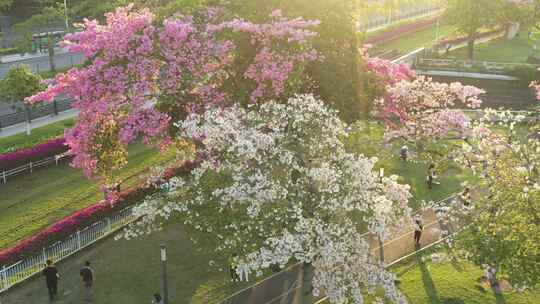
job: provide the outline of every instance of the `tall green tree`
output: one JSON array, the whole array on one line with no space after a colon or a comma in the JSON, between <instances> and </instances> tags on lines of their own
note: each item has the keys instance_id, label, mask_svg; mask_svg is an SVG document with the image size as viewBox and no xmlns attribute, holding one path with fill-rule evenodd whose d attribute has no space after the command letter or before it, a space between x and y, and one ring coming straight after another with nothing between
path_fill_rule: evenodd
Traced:
<instances>
[{"instance_id":1,"label":"tall green tree","mask_svg":"<svg viewBox=\"0 0 540 304\"><path fill-rule=\"evenodd\" d=\"M22 104L22 108L25 112L27 125L27 134L29 135L31 131L30 124L31 120L30 113L30 108L24 101L25 98L31 96L44 89L41 77L33 73L27 65L17 65L12 67L4 78L0 82L0 99L4 102L20 105Z\"/></svg>"},{"instance_id":2,"label":"tall green tree","mask_svg":"<svg viewBox=\"0 0 540 304\"><path fill-rule=\"evenodd\" d=\"M59 7L52 7L48 6L43 8L39 14L34 15L25 21L15 25L15 31L21 36L15 43L21 52L27 52L32 51L32 44L34 41L34 35L40 33L45 33L46 45L50 66L50 70L54 72L56 70L54 61L55 51L54 47L56 43L53 29L65 23L65 17L63 9Z\"/></svg>"},{"instance_id":3,"label":"tall green tree","mask_svg":"<svg viewBox=\"0 0 540 304\"><path fill-rule=\"evenodd\" d=\"M276 9L280 9L289 17L302 17L308 19L316 19L322 21L317 30L319 35L314 41L315 48L323 54L325 60L310 64L306 71L314 87L309 88L336 109L340 111L341 118L350 122L358 119L368 111L368 102L362 91L360 78L363 71L359 50L361 46L356 27L358 10L363 1L351 0L323 0L319 1L299 0L282 1L278 0L230 0L227 5L231 11L246 19L255 20L260 20Z\"/></svg>"},{"instance_id":4,"label":"tall green tree","mask_svg":"<svg viewBox=\"0 0 540 304\"><path fill-rule=\"evenodd\" d=\"M0 12L4 12L10 9L11 5L13 4L13 0L0 0Z\"/></svg>"},{"instance_id":5,"label":"tall green tree","mask_svg":"<svg viewBox=\"0 0 540 304\"><path fill-rule=\"evenodd\" d=\"M492 27L497 24L497 14L496 10L497 6L497 1L491 0L447 0L447 11L446 9L445 17L449 24L453 25L457 31L467 37L468 59L473 60L474 58L474 48L480 29Z\"/></svg>"}]
</instances>

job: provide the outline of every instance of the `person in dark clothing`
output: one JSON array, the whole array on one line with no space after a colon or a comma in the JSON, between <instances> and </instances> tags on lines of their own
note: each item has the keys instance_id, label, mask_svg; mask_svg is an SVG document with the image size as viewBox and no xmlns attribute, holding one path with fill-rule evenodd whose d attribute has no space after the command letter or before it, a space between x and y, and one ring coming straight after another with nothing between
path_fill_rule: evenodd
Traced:
<instances>
[{"instance_id":1,"label":"person in dark clothing","mask_svg":"<svg viewBox=\"0 0 540 304\"><path fill-rule=\"evenodd\" d=\"M237 256L238 256L235 252L231 257L229 261L229 268L231 279L233 282L237 282L240 281L240 278L237 272L236 266L234 261Z\"/></svg>"},{"instance_id":2,"label":"person in dark clothing","mask_svg":"<svg viewBox=\"0 0 540 304\"><path fill-rule=\"evenodd\" d=\"M53 301L57 295L57 291L59 274L57 269L55 265L54 266L51 260L47 260L45 269L42 272L46 279L46 284L48 289L50 301Z\"/></svg>"},{"instance_id":3,"label":"person in dark clothing","mask_svg":"<svg viewBox=\"0 0 540 304\"><path fill-rule=\"evenodd\" d=\"M428 170L427 180L426 181L430 190L433 188L433 184L437 183L436 182L437 174L436 176L435 166L434 164L430 164Z\"/></svg>"},{"instance_id":4,"label":"person in dark clothing","mask_svg":"<svg viewBox=\"0 0 540 304\"><path fill-rule=\"evenodd\" d=\"M154 300L153 298L152 304L163 304L163 300L160 294L159 293L155 293L154 296Z\"/></svg>"},{"instance_id":5,"label":"person in dark clothing","mask_svg":"<svg viewBox=\"0 0 540 304\"><path fill-rule=\"evenodd\" d=\"M86 303L92 303L92 288L94 280L93 270L90 267L90 263L88 260L80 271L80 275L82 279L85 291L84 299Z\"/></svg>"},{"instance_id":6,"label":"person in dark clothing","mask_svg":"<svg viewBox=\"0 0 540 304\"><path fill-rule=\"evenodd\" d=\"M415 246L419 247L420 245L420 240L422 233L423 229L423 225L421 219L419 219L419 218L415 220L415 225L414 236Z\"/></svg>"}]
</instances>

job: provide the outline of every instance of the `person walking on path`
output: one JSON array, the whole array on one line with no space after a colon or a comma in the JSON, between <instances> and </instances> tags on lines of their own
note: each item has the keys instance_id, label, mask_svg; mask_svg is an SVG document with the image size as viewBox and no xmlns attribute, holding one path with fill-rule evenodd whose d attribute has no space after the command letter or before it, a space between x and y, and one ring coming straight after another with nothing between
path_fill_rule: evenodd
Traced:
<instances>
[{"instance_id":1,"label":"person walking on path","mask_svg":"<svg viewBox=\"0 0 540 304\"><path fill-rule=\"evenodd\" d=\"M90 267L90 263L88 260L80 271L80 275L82 279L84 287L84 299L85 303L92 303L92 288L94 280L93 270Z\"/></svg>"},{"instance_id":2,"label":"person walking on path","mask_svg":"<svg viewBox=\"0 0 540 304\"><path fill-rule=\"evenodd\" d=\"M430 164L428 170L426 181L430 190L433 188L433 184L436 184L437 174L436 176L435 166L434 164Z\"/></svg>"},{"instance_id":3,"label":"person walking on path","mask_svg":"<svg viewBox=\"0 0 540 304\"><path fill-rule=\"evenodd\" d=\"M45 276L46 280L46 284L48 289L50 301L52 302L57 296L58 286L58 280L60 276L58 271L56 267L52 262L51 260L47 260L45 269L43 271L43 275Z\"/></svg>"},{"instance_id":4,"label":"person walking on path","mask_svg":"<svg viewBox=\"0 0 540 304\"><path fill-rule=\"evenodd\" d=\"M420 219L419 217L415 219L415 224L414 222L415 227L414 232L414 237L415 245L416 247L420 247L420 239L422 234L423 228L423 226L421 218Z\"/></svg>"},{"instance_id":5,"label":"person walking on path","mask_svg":"<svg viewBox=\"0 0 540 304\"><path fill-rule=\"evenodd\" d=\"M405 145L401 147L400 152L400 157L402 161L407 161L408 157L408 146Z\"/></svg>"},{"instance_id":6,"label":"person walking on path","mask_svg":"<svg viewBox=\"0 0 540 304\"><path fill-rule=\"evenodd\" d=\"M467 207L469 206L471 202L471 198L470 189L469 187L465 187L463 191L460 195L461 200L462 200L463 205L467 206Z\"/></svg>"},{"instance_id":7,"label":"person walking on path","mask_svg":"<svg viewBox=\"0 0 540 304\"><path fill-rule=\"evenodd\" d=\"M155 293L153 297L153 299L152 304L163 304L163 300L160 294L159 293Z\"/></svg>"}]
</instances>

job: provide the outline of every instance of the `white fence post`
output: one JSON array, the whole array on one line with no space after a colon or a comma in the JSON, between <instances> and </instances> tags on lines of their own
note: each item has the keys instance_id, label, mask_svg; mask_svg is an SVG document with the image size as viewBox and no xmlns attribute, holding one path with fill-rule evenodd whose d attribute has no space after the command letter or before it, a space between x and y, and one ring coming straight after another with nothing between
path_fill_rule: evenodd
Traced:
<instances>
[{"instance_id":1,"label":"white fence post","mask_svg":"<svg viewBox=\"0 0 540 304\"><path fill-rule=\"evenodd\" d=\"M47 258L46 250L45 246L42 250L43 264L46 264Z\"/></svg>"},{"instance_id":2,"label":"white fence post","mask_svg":"<svg viewBox=\"0 0 540 304\"><path fill-rule=\"evenodd\" d=\"M78 229L76 234L77 238L77 250L80 250L81 248L81 243L80 232Z\"/></svg>"},{"instance_id":3,"label":"white fence post","mask_svg":"<svg viewBox=\"0 0 540 304\"><path fill-rule=\"evenodd\" d=\"M33 169L32 162L29 162L30 173L34 172L33 171Z\"/></svg>"},{"instance_id":4,"label":"white fence post","mask_svg":"<svg viewBox=\"0 0 540 304\"><path fill-rule=\"evenodd\" d=\"M110 232L111 232L112 229L111 224L111 220L109 216L107 219L107 231Z\"/></svg>"},{"instance_id":5,"label":"white fence post","mask_svg":"<svg viewBox=\"0 0 540 304\"><path fill-rule=\"evenodd\" d=\"M0 272L0 290L4 290L8 288L8 285L6 273L6 266L3 266Z\"/></svg>"},{"instance_id":6,"label":"white fence post","mask_svg":"<svg viewBox=\"0 0 540 304\"><path fill-rule=\"evenodd\" d=\"M3 183L6 184L7 182L6 177L6 173L4 170L2 174L3 179Z\"/></svg>"}]
</instances>

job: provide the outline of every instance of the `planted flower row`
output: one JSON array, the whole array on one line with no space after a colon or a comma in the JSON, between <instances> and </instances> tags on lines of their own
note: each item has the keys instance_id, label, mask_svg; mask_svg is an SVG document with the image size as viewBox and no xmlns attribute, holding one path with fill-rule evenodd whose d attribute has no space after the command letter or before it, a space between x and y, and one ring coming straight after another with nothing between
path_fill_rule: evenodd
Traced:
<instances>
[{"instance_id":1,"label":"planted flower row","mask_svg":"<svg viewBox=\"0 0 540 304\"><path fill-rule=\"evenodd\" d=\"M364 43L367 44L376 45L385 43L401 37L406 34L419 31L427 28L431 26L436 23L437 18L429 18L404 25L394 29L380 33L366 39Z\"/></svg>"},{"instance_id":2,"label":"planted flower row","mask_svg":"<svg viewBox=\"0 0 540 304\"><path fill-rule=\"evenodd\" d=\"M34 146L30 148L26 148L3 154L0 154L0 171L8 170L33 162L41 160L45 158L49 157L66 152L70 148L65 144L65 140L62 136L62 138L56 138Z\"/></svg>"},{"instance_id":3,"label":"planted flower row","mask_svg":"<svg viewBox=\"0 0 540 304\"><path fill-rule=\"evenodd\" d=\"M0 251L0 265L7 265L41 252L42 248L46 247L54 243L65 239L69 236L86 227L108 216L112 215L125 208L137 204L147 196L156 190L154 186L140 186L134 188L128 189L120 193L120 198L112 205L104 201L97 202L96 204L80 210L65 218L51 225L32 236L20 242L13 247L6 249ZM163 179L168 179L175 176L188 174L197 164L194 162L185 162L182 166L168 169L163 175Z\"/></svg>"}]
</instances>

